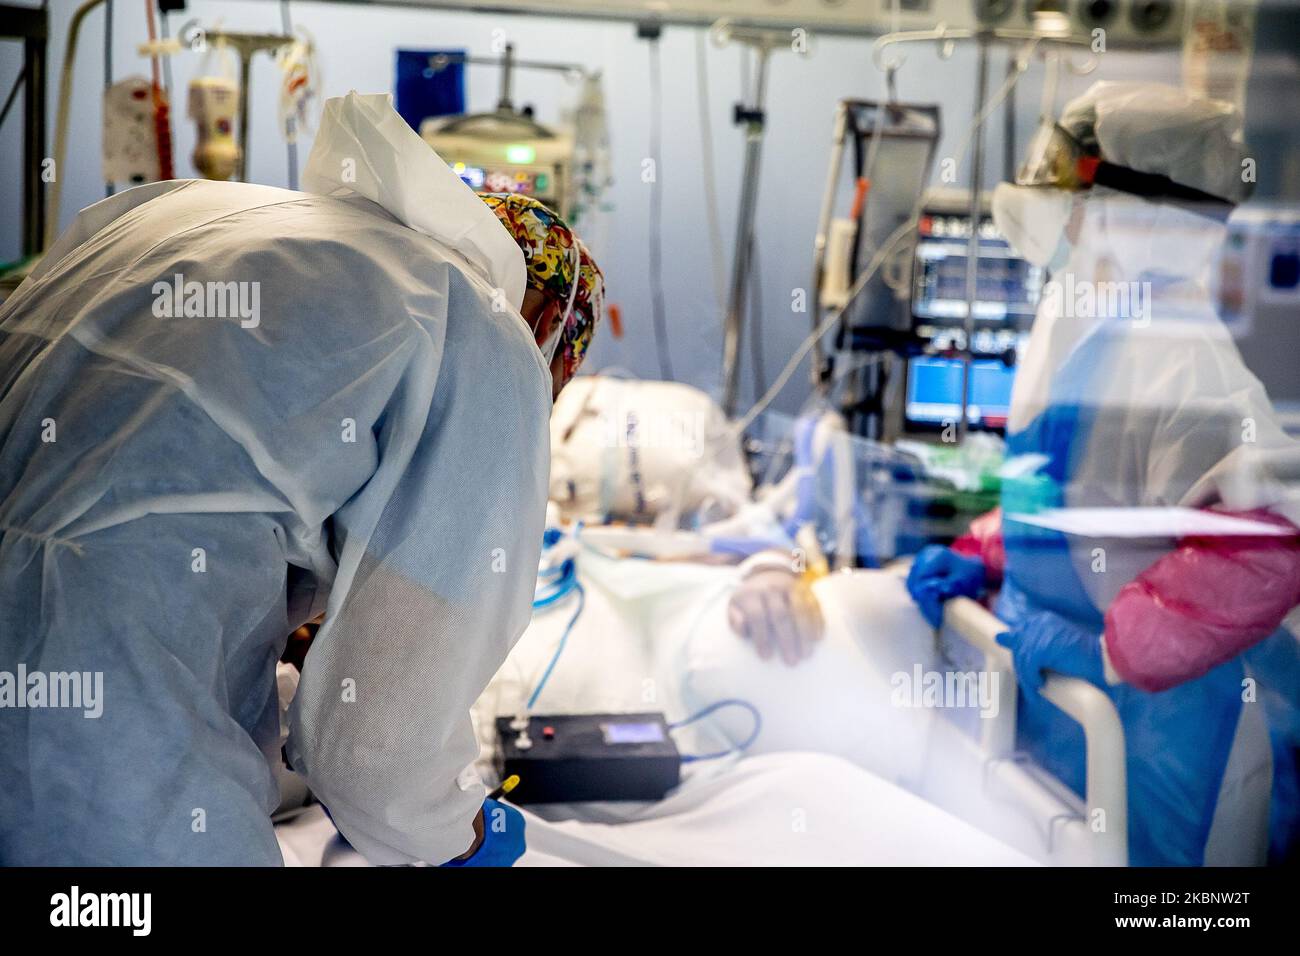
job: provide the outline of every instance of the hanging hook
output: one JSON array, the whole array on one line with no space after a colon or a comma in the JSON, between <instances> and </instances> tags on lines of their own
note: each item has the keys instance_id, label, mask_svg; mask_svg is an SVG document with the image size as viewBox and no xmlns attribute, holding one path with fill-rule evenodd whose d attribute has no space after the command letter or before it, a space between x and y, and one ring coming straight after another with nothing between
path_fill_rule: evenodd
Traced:
<instances>
[{"instance_id":1,"label":"hanging hook","mask_svg":"<svg viewBox=\"0 0 1300 956\"><path fill-rule=\"evenodd\" d=\"M1072 57L1068 56L1063 56L1064 65L1069 72L1076 76L1085 76L1090 74L1095 71L1099 63L1099 58L1096 52L1090 50L1087 58L1082 65L1076 63Z\"/></svg>"},{"instance_id":2,"label":"hanging hook","mask_svg":"<svg viewBox=\"0 0 1300 956\"><path fill-rule=\"evenodd\" d=\"M191 18L183 23L176 32L176 39L184 46L195 52L201 53L206 52L206 31L203 27L199 18Z\"/></svg>"},{"instance_id":3,"label":"hanging hook","mask_svg":"<svg viewBox=\"0 0 1300 956\"><path fill-rule=\"evenodd\" d=\"M1024 73L1028 68L1034 57L1038 52L1039 44L1041 38L1037 36L1026 41L1018 50L1015 55L1015 69L1020 73Z\"/></svg>"},{"instance_id":4,"label":"hanging hook","mask_svg":"<svg viewBox=\"0 0 1300 956\"><path fill-rule=\"evenodd\" d=\"M888 74L891 70L895 72L905 64L906 58L902 53L888 59L883 57L886 48L898 42L902 34L887 34L878 38L873 45L872 54L872 60L875 67L879 70Z\"/></svg>"}]
</instances>

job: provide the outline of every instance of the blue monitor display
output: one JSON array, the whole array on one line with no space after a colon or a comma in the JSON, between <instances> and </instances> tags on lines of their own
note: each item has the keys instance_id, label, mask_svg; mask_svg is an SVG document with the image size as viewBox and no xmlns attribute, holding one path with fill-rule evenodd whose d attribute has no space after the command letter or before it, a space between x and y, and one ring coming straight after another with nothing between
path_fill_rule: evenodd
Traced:
<instances>
[{"instance_id":1,"label":"blue monitor display","mask_svg":"<svg viewBox=\"0 0 1300 956\"><path fill-rule=\"evenodd\" d=\"M962 363L960 359L937 357L920 357L909 360L905 414L907 421L923 425L937 425L956 420L960 414ZM977 359L973 361L968 391L968 424L989 428L1004 428L1009 413L1014 370L999 359Z\"/></svg>"}]
</instances>

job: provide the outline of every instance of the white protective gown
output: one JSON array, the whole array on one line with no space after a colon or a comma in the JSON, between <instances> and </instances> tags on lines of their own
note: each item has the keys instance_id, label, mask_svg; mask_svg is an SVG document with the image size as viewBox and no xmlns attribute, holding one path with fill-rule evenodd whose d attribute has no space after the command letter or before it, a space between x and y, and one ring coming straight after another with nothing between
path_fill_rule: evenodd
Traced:
<instances>
[{"instance_id":1,"label":"white protective gown","mask_svg":"<svg viewBox=\"0 0 1300 956\"><path fill-rule=\"evenodd\" d=\"M313 195L241 183L167 182L133 189L87 208L0 312L0 672L102 672L102 716L86 717L83 708L0 708L0 862L12 864L276 864L281 858L268 816L277 798L269 761L279 760L275 666L289 632L322 610L328 615L311 650L293 708L287 753L352 843L374 863L441 862L466 850L484 790L467 768L478 755L468 710L528 622L545 514L550 376L518 311L524 284L522 255L491 214L378 96L331 100L304 179ZM210 307L169 310L162 291L179 273L187 283L245 283L244 313L222 318Z\"/></svg>"}]
</instances>

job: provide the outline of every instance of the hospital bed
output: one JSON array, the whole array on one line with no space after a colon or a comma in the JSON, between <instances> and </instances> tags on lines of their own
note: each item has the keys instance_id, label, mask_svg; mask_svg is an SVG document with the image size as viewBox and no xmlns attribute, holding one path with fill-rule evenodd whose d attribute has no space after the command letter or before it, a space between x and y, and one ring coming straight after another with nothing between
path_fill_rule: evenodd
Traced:
<instances>
[{"instance_id":1,"label":"hospital bed","mask_svg":"<svg viewBox=\"0 0 1300 956\"><path fill-rule=\"evenodd\" d=\"M1123 731L1106 695L1082 681L1053 676L1046 693L1084 726L1088 741L1088 792L1083 800L1015 754L1015 683L1009 654L993 640L1003 625L976 602L950 601L941 638L960 641L981 657L979 667L998 675L996 712L965 728L936 712L902 714L870 703L884 693L887 675L920 660L927 669L944 667L942 655L926 653L937 637L916 614L897 571L843 572L818 582L829 632L812 659L794 670L760 660L725 628L725 599L736 581L735 569L583 554L586 607L534 713L658 710L679 718L727 691L756 701L766 720L759 741L748 753L686 766L682 786L657 803L590 803L525 807L529 850L520 865L720 865L761 863L803 865L1122 865L1126 858ZM474 709L482 750L479 772L493 782L494 716L514 713L552 657L571 618L567 604L537 616ZM363 865L364 861L341 840L319 806L276 827L288 864ZM713 752L749 735L745 715L730 714L676 735L683 752ZM1105 829L1093 832L1088 807L1106 808ZM878 627L864 630L853 623L871 619Z\"/></svg>"},{"instance_id":2,"label":"hospital bed","mask_svg":"<svg viewBox=\"0 0 1300 956\"><path fill-rule=\"evenodd\" d=\"M933 751L946 762L941 769L933 758L921 790L929 800L1014 845L1024 847L1044 862L1060 865L1122 866L1128 864L1127 795L1124 730L1112 701L1099 689L1086 681L1061 675L1048 676L1042 694L1082 726L1086 743L1086 792L1082 800L1061 783L1027 762L1015 749L1017 687L1009 651L994 640L1007 627L979 603L960 597L946 603L943 626L946 636L962 641L981 657L984 670L997 674L1000 705L995 716L982 720L978 738L963 734L945 734ZM977 791L958 783L978 778Z\"/></svg>"},{"instance_id":3,"label":"hospital bed","mask_svg":"<svg viewBox=\"0 0 1300 956\"><path fill-rule=\"evenodd\" d=\"M903 568L833 573L815 585L827 620L827 634L813 657L792 670L761 660L728 630L724 601L735 581L733 569L626 558L611 561L586 555L583 564L595 640L575 639L539 707L552 712L661 710L678 719L727 696L749 699L763 715L762 733L747 755L808 751L834 754L954 815L1039 863L1051 865L1125 865L1129 854L1125 732L1109 696L1088 682L1055 674L1046 679L1043 695L1081 726L1085 743L1085 784L1081 796L1016 750L1016 681L1009 652L994 640L1006 627L978 603L961 598L948 603L942 630L938 635L921 619L905 589ZM997 707L980 719L962 722L947 710L916 713L876 704L895 676L918 663L929 669L981 670L996 675ZM1206 854L1208 862L1259 863L1268 823L1267 787L1247 792L1216 826L1227 838ZM743 710L713 714L699 737L680 740L683 751L709 752L747 740L753 726ZM518 649L525 670L536 670L555 645L556 620L548 637L540 620L537 632L526 635ZM954 644L967 649L967 658L950 651ZM508 689L501 712L510 713ZM604 593L611 607L598 609Z\"/></svg>"},{"instance_id":4,"label":"hospital bed","mask_svg":"<svg viewBox=\"0 0 1300 956\"><path fill-rule=\"evenodd\" d=\"M525 806L527 849L517 866L825 866L909 865L1028 866L1035 861L964 821L838 757L814 753L783 753L744 758L690 777L663 801L635 806L618 819L606 819L597 810L588 816L550 819ZM322 809L316 805L277 827L277 835L288 866L365 866L365 860L342 841Z\"/></svg>"},{"instance_id":5,"label":"hospital bed","mask_svg":"<svg viewBox=\"0 0 1300 956\"><path fill-rule=\"evenodd\" d=\"M1082 727L1085 744L1085 791L1082 799L1015 750L1016 730L1015 685L1010 653L994 640L1007 627L978 602L960 597L945 604L942 638L958 640L982 659L982 667L999 673L1004 702L996 716L982 723L978 735L937 735L931 751L932 760L944 762L942 769L928 774L919 791L935 804L1053 865L1124 866L1128 860L1127 750L1124 729L1111 698L1090 682L1057 674L1049 675L1040 693ZM1228 767L1205 850L1206 866L1263 866L1268 853L1272 765L1267 734L1259 708L1245 707L1238 725L1234 747L1239 763ZM978 790L953 785L979 773ZM1007 807L1019 808L1015 814L1005 813Z\"/></svg>"},{"instance_id":6,"label":"hospital bed","mask_svg":"<svg viewBox=\"0 0 1300 956\"><path fill-rule=\"evenodd\" d=\"M682 784L658 802L525 806L528 850L518 865L1033 865L1036 860L978 825L842 755L819 751L814 739L803 749L785 748L779 739L773 749L685 765ZM648 634L682 635L681 622L716 614L735 577L734 569L631 560L602 560L587 555L587 611L537 706L539 710L631 711L649 706L679 715L692 705L660 676L677 667L679 646L655 646ZM553 651L570 614L564 604L536 619L476 706L474 715L484 749L479 771L492 783L492 716L511 713ZM322 808L316 805L284 816L276 829L287 865L364 866L365 861L341 840ZM716 729L678 735L683 751L712 751L719 745Z\"/></svg>"},{"instance_id":7,"label":"hospital bed","mask_svg":"<svg viewBox=\"0 0 1300 956\"><path fill-rule=\"evenodd\" d=\"M1124 865L1128 856L1125 734L1108 695L1085 681L1053 674L1046 682L1043 695L1081 725L1086 742L1086 787L1081 797L1016 751L1016 687L1010 654L994 640L1006 627L982 606L965 598L950 601L938 635L924 623L908 598L900 569L833 573L816 584L828 627L821 647L796 669L761 660L725 627L725 601L736 581L735 569L583 554L586 609L533 713L610 713L660 710L677 720L722 695L753 699L765 718L759 740L743 754L686 766L681 786L656 803L597 803L525 807L529 850L520 865L687 865L691 864ZM480 772L493 783L494 717L514 713L553 654L572 616L563 604L537 617L476 705L474 715L483 749ZM890 679L915 661L928 669L978 669L996 676L996 706L973 722L943 711L901 712L878 702ZM313 865L356 865L364 862L341 842L318 807L277 828L287 861ZM750 735L747 715L718 713L698 727L674 734L683 753L709 753Z\"/></svg>"}]
</instances>

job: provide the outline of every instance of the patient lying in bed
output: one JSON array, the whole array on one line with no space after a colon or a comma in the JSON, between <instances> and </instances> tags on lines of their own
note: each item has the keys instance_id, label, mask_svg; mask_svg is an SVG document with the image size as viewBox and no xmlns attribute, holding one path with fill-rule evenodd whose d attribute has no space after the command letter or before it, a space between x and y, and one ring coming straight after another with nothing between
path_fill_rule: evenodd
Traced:
<instances>
[{"instance_id":1,"label":"patient lying in bed","mask_svg":"<svg viewBox=\"0 0 1300 956\"><path fill-rule=\"evenodd\" d=\"M927 672L939 667L933 632L916 611L899 578L887 572L869 571L831 575L815 584L826 619L816 651L789 668L764 660L728 625L729 603L739 576L735 569L609 558L584 551L579 563L586 593L585 607L533 708L534 714L660 710L672 721L691 716L721 699L740 698L758 710L763 724L747 755L805 749L838 755L890 781L908 784L915 780L935 715L933 708L912 706L913 696L900 693L899 680L912 680L917 665ZM495 747L492 717L518 713L535 688L572 616L572 605L563 604L539 613L474 709L485 756ZM712 753L739 745L753 736L754 718L744 707L724 708L676 735L683 753ZM483 760L483 770L490 775L490 759Z\"/></svg>"},{"instance_id":2,"label":"patient lying in bed","mask_svg":"<svg viewBox=\"0 0 1300 956\"><path fill-rule=\"evenodd\" d=\"M762 661L726 624L727 602L736 582L736 569L611 560L583 555L584 608L533 712L661 710L675 721L722 697L744 697L763 714L763 731L745 754L686 765L682 786L657 803L525 807L528 850L518 865L1028 865L1034 861L893 782L918 773L925 749L930 711L896 707L890 701L892 673L933 655L933 636L915 614L898 580L880 571L831 576L816 585L828 617L818 652L792 669ZM513 713L535 686L575 608L562 602L536 619L474 709L484 748L483 772L491 779L492 717ZM281 846L290 865L362 865L364 861L340 841L318 807L278 827ZM751 717L740 709L715 715L675 734L684 754L722 750L752 735ZM870 633L846 626L852 620L876 622Z\"/></svg>"}]
</instances>

